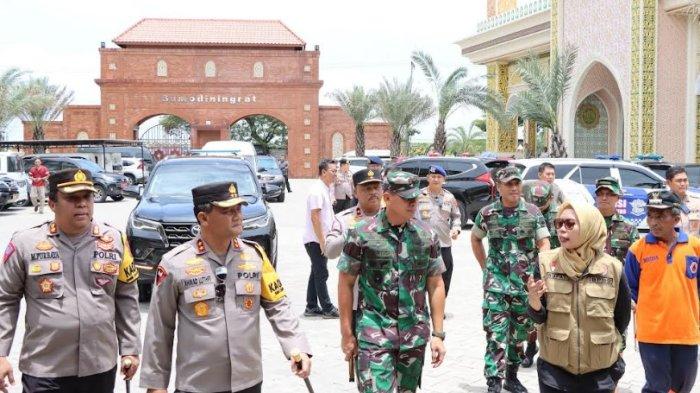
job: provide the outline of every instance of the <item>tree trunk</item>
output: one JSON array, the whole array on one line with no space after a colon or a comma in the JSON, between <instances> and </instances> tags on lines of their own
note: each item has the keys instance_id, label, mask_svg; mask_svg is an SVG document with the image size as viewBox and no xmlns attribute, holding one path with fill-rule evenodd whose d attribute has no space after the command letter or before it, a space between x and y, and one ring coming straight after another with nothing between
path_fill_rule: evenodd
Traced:
<instances>
[{"instance_id":1,"label":"tree trunk","mask_svg":"<svg viewBox=\"0 0 700 393\"><path fill-rule=\"evenodd\" d=\"M44 140L44 133L43 126L39 125L35 125L34 127L33 134L33 139L37 141L42 140ZM35 154L43 154L45 151L45 147L41 146L37 146L33 148Z\"/></svg>"},{"instance_id":2,"label":"tree trunk","mask_svg":"<svg viewBox=\"0 0 700 393\"><path fill-rule=\"evenodd\" d=\"M552 133L551 144L551 151L550 156L554 158L566 158L567 154L565 145L564 141L559 132L553 129Z\"/></svg>"},{"instance_id":3,"label":"tree trunk","mask_svg":"<svg viewBox=\"0 0 700 393\"><path fill-rule=\"evenodd\" d=\"M396 157L400 156L401 143L402 141L401 135L400 131L396 130L392 130L392 134L390 144L390 154L392 157Z\"/></svg>"},{"instance_id":4,"label":"tree trunk","mask_svg":"<svg viewBox=\"0 0 700 393\"><path fill-rule=\"evenodd\" d=\"M355 156L360 157L365 156L365 140L364 125L361 123L357 123L355 131Z\"/></svg>"},{"instance_id":5,"label":"tree trunk","mask_svg":"<svg viewBox=\"0 0 700 393\"><path fill-rule=\"evenodd\" d=\"M435 132L433 147L434 147L435 151L441 155L445 154L446 145L445 122L444 120L439 120Z\"/></svg>"}]
</instances>

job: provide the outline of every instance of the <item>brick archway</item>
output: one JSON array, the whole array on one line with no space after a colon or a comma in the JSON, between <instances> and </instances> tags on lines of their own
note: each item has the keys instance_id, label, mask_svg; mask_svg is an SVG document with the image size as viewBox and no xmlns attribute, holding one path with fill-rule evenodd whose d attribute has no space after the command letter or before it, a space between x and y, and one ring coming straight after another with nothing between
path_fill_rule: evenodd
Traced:
<instances>
[{"instance_id":1,"label":"brick archway","mask_svg":"<svg viewBox=\"0 0 700 393\"><path fill-rule=\"evenodd\" d=\"M70 106L65 109L62 122L53 122L46 127L46 139L64 139L66 135L74 135L76 129L84 129L91 138L134 139L134 129L146 119L158 114L173 114L190 123L192 147L200 147L208 141L229 139L229 127L234 121L252 114L267 114L282 121L288 126L288 153L291 177L314 177L318 160L331 155L331 137L334 132L342 132L349 149L354 148L354 123L339 107L319 107L319 91L323 84L319 77L319 47L307 51L305 42L280 21L165 19L143 19L113 40L117 48L100 48L100 77L95 81L101 89L101 106ZM389 127L384 123L374 123L367 137L367 149L386 149L389 143ZM25 123L25 139L31 139L31 127Z\"/></svg>"}]
</instances>

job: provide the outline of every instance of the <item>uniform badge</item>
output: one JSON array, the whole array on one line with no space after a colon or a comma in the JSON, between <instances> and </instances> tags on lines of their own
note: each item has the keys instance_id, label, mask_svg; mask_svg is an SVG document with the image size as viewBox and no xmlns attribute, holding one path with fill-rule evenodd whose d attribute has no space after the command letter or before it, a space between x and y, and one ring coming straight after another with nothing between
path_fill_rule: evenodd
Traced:
<instances>
[{"instance_id":1,"label":"uniform badge","mask_svg":"<svg viewBox=\"0 0 700 393\"><path fill-rule=\"evenodd\" d=\"M553 260L551 263L550 267L552 271L556 270L558 264L556 260Z\"/></svg>"},{"instance_id":2,"label":"uniform badge","mask_svg":"<svg viewBox=\"0 0 700 393\"><path fill-rule=\"evenodd\" d=\"M118 271L119 267L117 264L111 263L106 263L102 266L104 273L109 274L116 274Z\"/></svg>"},{"instance_id":3,"label":"uniform badge","mask_svg":"<svg viewBox=\"0 0 700 393\"><path fill-rule=\"evenodd\" d=\"M231 197L234 198L238 197L237 196L237 190L234 184L231 184L229 188L229 192Z\"/></svg>"},{"instance_id":4,"label":"uniform badge","mask_svg":"<svg viewBox=\"0 0 700 393\"><path fill-rule=\"evenodd\" d=\"M97 277L95 278L95 282L98 286L103 287L112 282L112 280L103 276L104 277Z\"/></svg>"},{"instance_id":5,"label":"uniform badge","mask_svg":"<svg viewBox=\"0 0 700 393\"><path fill-rule=\"evenodd\" d=\"M52 234L56 234L57 232L57 227L55 223L56 222L52 222L49 226L49 233Z\"/></svg>"},{"instance_id":6,"label":"uniform badge","mask_svg":"<svg viewBox=\"0 0 700 393\"><path fill-rule=\"evenodd\" d=\"M203 274L205 270L204 266L195 266L185 269L186 276L197 276Z\"/></svg>"},{"instance_id":7,"label":"uniform badge","mask_svg":"<svg viewBox=\"0 0 700 393\"><path fill-rule=\"evenodd\" d=\"M246 310L251 310L253 307L254 302L252 297L245 297L245 299L243 301L243 308Z\"/></svg>"},{"instance_id":8,"label":"uniform badge","mask_svg":"<svg viewBox=\"0 0 700 393\"><path fill-rule=\"evenodd\" d=\"M371 170L370 169L367 173L367 177L372 177L374 176L374 172Z\"/></svg>"},{"instance_id":9,"label":"uniform badge","mask_svg":"<svg viewBox=\"0 0 700 393\"><path fill-rule=\"evenodd\" d=\"M191 266L198 265L202 263L203 259L199 258L192 258L185 261L185 264Z\"/></svg>"},{"instance_id":10,"label":"uniform badge","mask_svg":"<svg viewBox=\"0 0 700 393\"><path fill-rule=\"evenodd\" d=\"M197 251L198 254L202 254L206 252L206 249L204 243L201 239L198 239L196 243Z\"/></svg>"},{"instance_id":11,"label":"uniform badge","mask_svg":"<svg viewBox=\"0 0 700 393\"><path fill-rule=\"evenodd\" d=\"M250 263L247 263L247 262L237 266L238 269L246 271L249 270L253 270L255 269L255 265Z\"/></svg>"},{"instance_id":12,"label":"uniform badge","mask_svg":"<svg viewBox=\"0 0 700 393\"><path fill-rule=\"evenodd\" d=\"M96 261L95 260L92 264L92 270L96 272L101 272L102 270L102 265L100 262Z\"/></svg>"},{"instance_id":13,"label":"uniform badge","mask_svg":"<svg viewBox=\"0 0 700 393\"><path fill-rule=\"evenodd\" d=\"M94 225L92 231L92 235L95 236L100 236L100 230L98 225Z\"/></svg>"},{"instance_id":14,"label":"uniform badge","mask_svg":"<svg viewBox=\"0 0 700 393\"><path fill-rule=\"evenodd\" d=\"M246 293L251 294L253 293L254 288L254 284L250 282L249 282L245 284L245 289Z\"/></svg>"},{"instance_id":15,"label":"uniform badge","mask_svg":"<svg viewBox=\"0 0 700 393\"><path fill-rule=\"evenodd\" d=\"M156 285L159 286L165 279L168 275L168 274L165 268L161 265L159 265L157 269L156 276Z\"/></svg>"},{"instance_id":16,"label":"uniform badge","mask_svg":"<svg viewBox=\"0 0 700 393\"><path fill-rule=\"evenodd\" d=\"M207 295L207 291L206 288L196 288L192 293L193 298L198 299L202 298Z\"/></svg>"},{"instance_id":17,"label":"uniform badge","mask_svg":"<svg viewBox=\"0 0 700 393\"><path fill-rule=\"evenodd\" d=\"M79 170L75 173L74 177L74 181L79 182L85 182L87 179L86 175L81 171L83 170Z\"/></svg>"},{"instance_id":18,"label":"uniform badge","mask_svg":"<svg viewBox=\"0 0 700 393\"><path fill-rule=\"evenodd\" d=\"M45 240L43 241L41 241L35 245L35 248L40 251L46 251L50 250L54 248L53 244Z\"/></svg>"},{"instance_id":19,"label":"uniform badge","mask_svg":"<svg viewBox=\"0 0 700 393\"><path fill-rule=\"evenodd\" d=\"M12 255L13 255L16 250L16 248L12 242L10 242L7 246L4 253L3 258L3 263L7 262Z\"/></svg>"},{"instance_id":20,"label":"uniform badge","mask_svg":"<svg viewBox=\"0 0 700 393\"><path fill-rule=\"evenodd\" d=\"M100 240L97 240L96 244L98 248L105 251L109 251L113 249L114 248L114 244L112 243L106 243Z\"/></svg>"},{"instance_id":21,"label":"uniform badge","mask_svg":"<svg viewBox=\"0 0 700 393\"><path fill-rule=\"evenodd\" d=\"M40 273L42 270L41 264L36 263L31 265L30 268L31 273Z\"/></svg>"},{"instance_id":22,"label":"uniform badge","mask_svg":"<svg viewBox=\"0 0 700 393\"><path fill-rule=\"evenodd\" d=\"M240 254L240 259L246 261L251 259L250 255L244 252Z\"/></svg>"},{"instance_id":23,"label":"uniform badge","mask_svg":"<svg viewBox=\"0 0 700 393\"><path fill-rule=\"evenodd\" d=\"M47 278L43 279L39 281L39 286L42 293L45 294L52 293L54 290L54 283L51 279Z\"/></svg>"},{"instance_id":24,"label":"uniform badge","mask_svg":"<svg viewBox=\"0 0 700 393\"><path fill-rule=\"evenodd\" d=\"M99 238L99 240L102 242L107 243L111 243L115 240L110 236L108 235L104 235Z\"/></svg>"},{"instance_id":25,"label":"uniform badge","mask_svg":"<svg viewBox=\"0 0 700 393\"><path fill-rule=\"evenodd\" d=\"M200 317L204 317L208 315L209 313L209 307L207 303L203 301L201 301L194 304L194 312L196 316Z\"/></svg>"},{"instance_id":26,"label":"uniform badge","mask_svg":"<svg viewBox=\"0 0 700 393\"><path fill-rule=\"evenodd\" d=\"M233 247L236 249L240 249L240 244L238 239L236 238L237 239L233 239Z\"/></svg>"},{"instance_id":27,"label":"uniform badge","mask_svg":"<svg viewBox=\"0 0 700 393\"><path fill-rule=\"evenodd\" d=\"M55 261L50 263L50 271L52 272L56 272L60 271L61 267L61 262Z\"/></svg>"}]
</instances>

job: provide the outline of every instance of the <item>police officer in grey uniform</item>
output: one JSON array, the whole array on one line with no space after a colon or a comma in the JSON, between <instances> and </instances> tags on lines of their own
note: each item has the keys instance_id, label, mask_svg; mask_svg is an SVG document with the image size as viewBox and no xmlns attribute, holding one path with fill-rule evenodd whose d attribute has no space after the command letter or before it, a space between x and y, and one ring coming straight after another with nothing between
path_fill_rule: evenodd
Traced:
<instances>
[{"instance_id":1,"label":"police officer in grey uniform","mask_svg":"<svg viewBox=\"0 0 700 393\"><path fill-rule=\"evenodd\" d=\"M127 380L132 378L138 367L140 315L138 305L137 272L125 236L108 224L93 221L93 194L95 190L90 173L77 169L56 172L49 177L49 207L55 212L55 219L35 227L15 233L7 246L0 269L0 370L0 391L5 391L14 381L13 369L8 360L20 308L20 301L23 296L26 302L25 333L19 364L24 392L100 393L113 391L115 382L117 355L121 355L121 371Z\"/></svg>"},{"instance_id":2,"label":"police officer in grey uniform","mask_svg":"<svg viewBox=\"0 0 700 393\"><path fill-rule=\"evenodd\" d=\"M259 320L261 307L276 333L285 355L289 358L294 350L301 352L301 365L291 362L293 372L304 379L310 372L310 348L305 336L300 330L297 317L293 313L283 287L264 250L256 243L238 238L243 231L241 205L248 204L238 195L236 182L218 182L200 186L192 189L195 216L201 228L201 234L164 255L157 271L156 282L151 302L145 337L143 366L140 384L150 392L166 392L170 378L173 343L177 319L177 333L176 392L261 392L262 370Z\"/></svg>"}]
</instances>

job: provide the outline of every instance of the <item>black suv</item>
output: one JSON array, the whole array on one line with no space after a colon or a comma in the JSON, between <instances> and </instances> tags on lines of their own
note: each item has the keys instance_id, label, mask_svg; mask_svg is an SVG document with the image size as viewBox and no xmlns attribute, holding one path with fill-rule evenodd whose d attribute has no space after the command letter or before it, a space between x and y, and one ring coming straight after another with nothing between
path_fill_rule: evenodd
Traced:
<instances>
[{"instance_id":1,"label":"black suv","mask_svg":"<svg viewBox=\"0 0 700 393\"><path fill-rule=\"evenodd\" d=\"M444 188L453 193L459 204L462 220L462 226L466 227L468 219L474 219L481 208L494 200L494 184L489 170L482 161L476 158L446 157L416 157L405 160L395 165L398 169L418 175L421 181L421 187L427 186L427 176L430 166L439 165L444 168L447 174Z\"/></svg>"},{"instance_id":2,"label":"black suv","mask_svg":"<svg viewBox=\"0 0 700 393\"><path fill-rule=\"evenodd\" d=\"M277 234L276 225L272 212L264 200L261 187L249 163L245 159L217 157L197 157L167 159L159 162L152 171L145 189L140 186L132 186L140 190L138 195L139 202L132 212L127 223L126 232L136 265L140 272L139 280L140 298L145 301L149 298L156 269L163 255L173 248L192 239L201 230L194 217L191 189L200 185L220 181L236 181L239 194L249 203L242 207L244 216L242 237L257 242L265 249L274 266L277 259Z\"/></svg>"},{"instance_id":3,"label":"black suv","mask_svg":"<svg viewBox=\"0 0 700 393\"><path fill-rule=\"evenodd\" d=\"M26 174L32 168L34 160L37 158L41 159L42 163L52 173L61 170L79 168L90 173L93 179L95 188L97 191L94 196L94 201L100 203L105 201L109 197L115 201L120 201L124 199L123 190L128 183L128 179L123 175L119 173L107 172L101 167L95 163L86 159L46 154L41 154L37 155L28 155L23 158Z\"/></svg>"}]
</instances>

